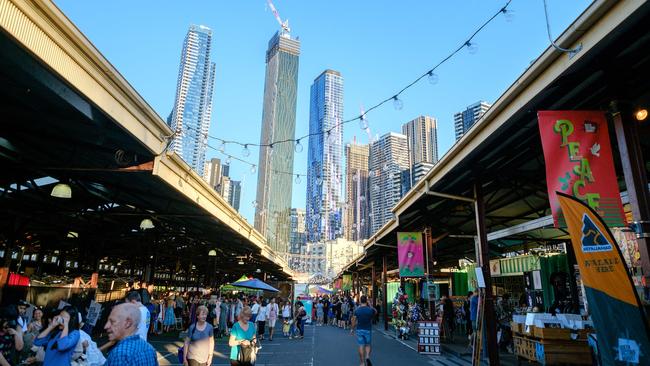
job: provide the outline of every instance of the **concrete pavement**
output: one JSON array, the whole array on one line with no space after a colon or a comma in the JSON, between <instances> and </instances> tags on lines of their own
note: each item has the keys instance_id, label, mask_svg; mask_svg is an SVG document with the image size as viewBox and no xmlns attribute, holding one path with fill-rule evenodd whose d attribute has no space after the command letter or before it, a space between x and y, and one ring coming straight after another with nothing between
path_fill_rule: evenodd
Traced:
<instances>
[{"instance_id":1,"label":"concrete pavement","mask_svg":"<svg viewBox=\"0 0 650 366\"><path fill-rule=\"evenodd\" d=\"M305 338L300 340L284 338L281 334L272 341L266 340L262 342L262 348L258 354L257 366L359 366L357 351L356 337L350 335L349 331L327 326L318 327L307 325L305 331ZM468 359L454 355L438 356L429 356L419 355L410 344L397 340L388 333L378 330L373 330L373 348L371 359L375 366L425 365L444 366L462 366L471 365ZM149 341L158 351L160 366L179 365L177 357L177 348L182 345L181 341L165 337L150 337ZM227 338L217 339L213 361L214 366L224 366L229 365L229 355L230 349L227 345Z\"/></svg>"}]
</instances>

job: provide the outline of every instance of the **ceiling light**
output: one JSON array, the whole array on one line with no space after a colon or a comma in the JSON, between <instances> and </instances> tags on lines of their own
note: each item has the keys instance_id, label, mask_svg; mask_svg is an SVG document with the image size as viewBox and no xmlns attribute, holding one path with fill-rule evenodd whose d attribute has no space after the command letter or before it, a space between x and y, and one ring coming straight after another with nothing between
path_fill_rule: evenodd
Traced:
<instances>
[{"instance_id":1,"label":"ceiling light","mask_svg":"<svg viewBox=\"0 0 650 366\"><path fill-rule=\"evenodd\" d=\"M261 273L261 269L257 268L259 269L256 269L256 273Z\"/></svg>"},{"instance_id":2,"label":"ceiling light","mask_svg":"<svg viewBox=\"0 0 650 366\"><path fill-rule=\"evenodd\" d=\"M140 224L140 229L145 230L149 229L153 229L155 227L151 219L146 218L142 220Z\"/></svg>"},{"instance_id":3,"label":"ceiling light","mask_svg":"<svg viewBox=\"0 0 650 366\"><path fill-rule=\"evenodd\" d=\"M54 187L51 192L51 196L60 198L64 198L68 199L71 198L71 189L69 185L64 183L59 183L54 186Z\"/></svg>"},{"instance_id":4,"label":"ceiling light","mask_svg":"<svg viewBox=\"0 0 650 366\"><path fill-rule=\"evenodd\" d=\"M635 117L637 120L638 121L643 121L647 118L648 114L648 110L646 109L640 109L635 112Z\"/></svg>"},{"instance_id":5,"label":"ceiling light","mask_svg":"<svg viewBox=\"0 0 650 366\"><path fill-rule=\"evenodd\" d=\"M78 238L79 234L77 232L69 231L67 234L67 238Z\"/></svg>"},{"instance_id":6,"label":"ceiling light","mask_svg":"<svg viewBox=\"0 0 650 366\"><path fill-rule=\"evenodd\" d=\"M208 256L213 257L217 256L217 254L216 250L213 249L208 252Z\"/></svg>"},{"instance_id":7,"label":"ceiling light","mask_svg":"<svg viewBox=\"0 0 650 366\"><path fill-rule=\"evenodd\" d=\"M244 265L243 259L242 261L241 258L238 262L239 265Z\"/></svg>"}]
</instances>

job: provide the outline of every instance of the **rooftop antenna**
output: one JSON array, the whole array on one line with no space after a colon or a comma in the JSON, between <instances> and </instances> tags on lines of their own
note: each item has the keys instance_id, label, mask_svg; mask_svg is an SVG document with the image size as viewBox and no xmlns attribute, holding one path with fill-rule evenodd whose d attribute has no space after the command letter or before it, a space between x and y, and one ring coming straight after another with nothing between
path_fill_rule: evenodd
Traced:
<instances>
[{"instance_id":1,"label":"rooftop antenna","mask_svg":"<svg viewBox=\"0 0 650 366\"><path fill-rule=\"evenodd\" d=\"M277 10L271 0L267 0L267 2L276 19L283 31L283 33L290 33L289 21L287 18L287 20L283 22Z\"/></svg>"}]
</instances>

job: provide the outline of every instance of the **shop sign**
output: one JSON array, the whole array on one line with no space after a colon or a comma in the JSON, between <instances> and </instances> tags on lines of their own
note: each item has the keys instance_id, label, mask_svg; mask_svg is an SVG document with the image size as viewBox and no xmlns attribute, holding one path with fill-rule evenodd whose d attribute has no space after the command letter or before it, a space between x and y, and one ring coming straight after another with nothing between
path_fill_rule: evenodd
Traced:
<instances>
[{"instance_id":1,"label":"shop sign","mask_svg":"<svg viewBox=\"0 0 650 366\"><path fill-rule=\"evenodd\" d=\"M602 218L583 201L557 191L558 200L567 223L582 282L597 336L602 363L608 365L628 363L650 365L650 352L638 352L650 349L650 330L644 316L641 304L621 252L611 232Z\"/></svg>"},{"instance_id":2,"label":"shop sign","mask_svg":"<svg viewBox=\"0 0 650 366\"><path fill-rule=\"evenodd\" d=\"M424 262L422 232L397 232L398 240L398 260L400 277L424 277Z\"/></svg>"},{"instance_id":3,"label":"shop sign","mask_svg":"<svg viewBox=\"0 0 650 366\"><path fill-rule=\"evenodd\" d=\"M545 160L547 189L555 227L566 227L555 192L561 192L575 197L586 203L602 217L608 226L613 227L625 226L625 220L613 162L607 123L604 113L600 111L539 111L538 116L540 132Z\"/></svg>"}]
</instances>

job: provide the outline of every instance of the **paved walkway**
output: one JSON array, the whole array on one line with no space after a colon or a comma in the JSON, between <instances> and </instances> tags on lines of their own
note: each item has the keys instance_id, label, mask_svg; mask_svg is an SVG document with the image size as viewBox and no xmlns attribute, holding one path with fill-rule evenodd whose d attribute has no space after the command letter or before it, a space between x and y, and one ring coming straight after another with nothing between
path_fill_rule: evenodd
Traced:
<instances>
[{"instance_id":1,"label":"paved walkway","mask_svg":"<svg viewBox=\"0 0 650 366\"><path fill-rule=\"evenodd\" d=\"M357 351L356 338L350 335L348 331L328 326L319 327L307 325L305 331L305 338L298 340L291 340L282 336L276 337L272 342L267 340L262 342L262 348L258 354L257 366L359 366ZM373 330L373 351L371 357L374 366L430 365L439 366L462 366L471 365L469 358L462 355L447 354L442 356L429 356L421 355L416 352L413 344L395 339L393 335L382 330ZM160 366L179 365L177 357L177 348L183 344L178 340L174 340L167 337L150 337L149 341L158 350ZM227 345L227 338L217 339L213 365L220 366L229 365L229 355L230 349Z\"/></svg>"}]
</instances>

